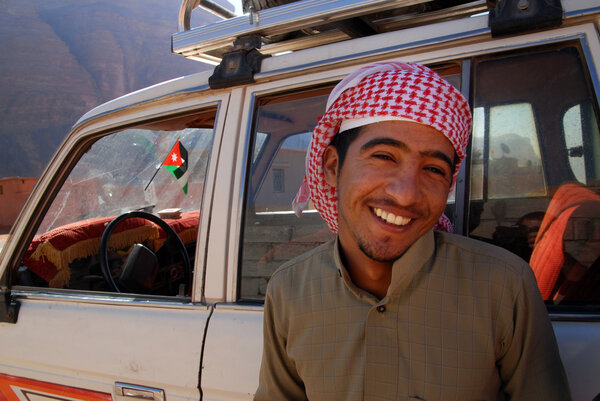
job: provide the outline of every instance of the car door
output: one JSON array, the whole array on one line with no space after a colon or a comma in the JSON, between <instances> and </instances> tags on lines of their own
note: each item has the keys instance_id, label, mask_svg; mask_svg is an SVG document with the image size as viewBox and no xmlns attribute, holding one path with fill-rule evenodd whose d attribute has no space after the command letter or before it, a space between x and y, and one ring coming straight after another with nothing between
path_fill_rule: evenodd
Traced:
<instances>
[{"instance_id":1,"label":"car door","mask_svg":"<svg viewBox=\"0 0 600 401\"><path fill-rule=\"evenodd\" d=\"M450 197L446 211L458 233L502 246L530 260L528 240L515 247L502 241L510 238L527 239L534 231L523 217L539 211L545 216L559 188L572 181L598 194L596 173L599 157L597 73L600 59L597 30L590 24L504 38L479 40L476 35L487 29L487 19L477 17L441 27L460 39L439 49L434 32L436 27L421 27L388 35L384 50L392 53L389 59L425 63L438 71L465 94L473 108L474 130L469 159L463 164L454 193ZM330 238L324 224L311 208L298 219L289 207L303 176L303 160L312 128L324 110L324 100L335 83L363 63L381 60L382 41L373 37L357 41L354 47L343 43L328 46L321 58L315 49L271 60L272 71L263 71L272 81L246 89L241 128L235 155L229 161L223 181L232 181L231 192L219 193L219 220L228 225L229 231L211 232L211 239L228 243L227 252L213 254L206 273L206 297L216 304L207 333L202 386L206 400L251 399L257 386L262 348L262 302L270 275L282 263ZM600 365L600 327L598 323L598 304L594 298L600 287L593 285L577 300L545 298L575 400L590 400L600 393L595 373ZM588 193L592 205L578 209L579 222L567 224L570 230L563 247L593 256L598 249L593 196ZM309 57L313 71L295 77L276 80L277 72L308 69L303 57ZM349 67L329 68L332 54L351 65L359 50L361 59ZM595 259L587 262L586 273L599 262ZM413 47L419 48L415 55L405 51ZM235 360L235 364L223 364L221 359ZM513 235L521 229L528 235Z\"/></svg>"},{"instance_id":2,"label":"car door","mask_svg":"<svg viewBox=\"0 0 600 401\"><path fill-rule=\"evenodd\" d=\"M0 331L0 398L8 400L200 400L199 380L204 334L212 308L201 300L201 288L217 161L229 97L227 93L209 97L194 77L173 84L162 85L103 106L83 117L64 143L40 180L3 249L3 290L10 313L3 313ZM133 210L137 212L117 224L110 224L116 217Z\"/></svg>"}]
</instances>

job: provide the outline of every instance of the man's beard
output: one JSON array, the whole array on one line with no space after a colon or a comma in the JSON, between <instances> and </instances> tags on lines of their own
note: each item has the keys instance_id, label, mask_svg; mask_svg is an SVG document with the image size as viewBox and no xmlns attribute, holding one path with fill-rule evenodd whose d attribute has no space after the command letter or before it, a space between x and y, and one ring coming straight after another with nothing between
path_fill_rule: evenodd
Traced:
<instances>
[{"instance_id":1,"label":"man's beard","mask_svg":"<svg viewBox=\"0 0 600 401\"><path fill-rule=\"evenodd\" d=\"M357 238L357 241L359 248L366 256L375 261L383 263L392 263L401 257L404 253L404 251L397 253L399 254L386 255L385 252L388 248L381 249L383 247L376 247L380 249L373 249L376 248L370 244L362 238Z\"/></svg>"}]
</instances>

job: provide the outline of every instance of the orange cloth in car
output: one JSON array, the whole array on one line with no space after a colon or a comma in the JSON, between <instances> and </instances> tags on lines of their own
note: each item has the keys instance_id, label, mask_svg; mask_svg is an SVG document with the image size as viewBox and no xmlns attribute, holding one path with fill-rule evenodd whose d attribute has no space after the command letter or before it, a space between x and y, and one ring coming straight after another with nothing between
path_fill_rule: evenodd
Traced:
<instances>
[{"instance_id":1,"label":"orange cloth in car","mask_svg":"<svg viewBox=\"0 0 600 401\"><path fill-rule=\"evenodd\" d=\"M565 260L563 237L571 215L585 202L600 202L600 196L589 189L578 184L565 184L559 188L551 201L547 210L536 239L530 263L536 277L540 291L544 300L552 299L552 293L556 284Z\"/></svg>"}]
</instances>

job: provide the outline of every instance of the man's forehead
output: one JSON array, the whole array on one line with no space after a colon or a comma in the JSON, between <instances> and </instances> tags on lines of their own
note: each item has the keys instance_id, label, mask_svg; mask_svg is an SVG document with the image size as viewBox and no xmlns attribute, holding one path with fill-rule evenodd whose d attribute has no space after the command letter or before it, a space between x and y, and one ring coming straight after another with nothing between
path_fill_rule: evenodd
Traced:
<instances>
[{"instance_id":1,"label":"man's forehead","mask_svg":"<svg viewBox=\"0 0 600 401\"><path fill-rule=\"evenodd\" d=\"M435 128L428 125L410 121L400 120L396 121L390 120L370 124L360 127L358 138L362 138L360 142L367 142L372 137L376 137L380 138L381 144L388 144L392 145L396 142L400 142L409 147L413 144L428 143L434 146L438 146L441 148L451 148L453 153L455 151L454 146L450 140L441 132Z\"/></svg>"}]
</instances>

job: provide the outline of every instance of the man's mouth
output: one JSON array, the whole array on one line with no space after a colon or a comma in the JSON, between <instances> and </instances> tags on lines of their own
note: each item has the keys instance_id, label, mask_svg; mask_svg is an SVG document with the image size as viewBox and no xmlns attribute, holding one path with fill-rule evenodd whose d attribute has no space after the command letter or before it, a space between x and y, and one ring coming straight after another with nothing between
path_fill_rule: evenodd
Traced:
<instances>
[{"instance_id":1,"label":"man's mouth","mask_svg":"<svg viewBox=\"0 0 600 401\"><path fill-rule=\"evenodd\" d=\"M408 217L398 216L379 208L373 208L374 213L381 219L390 224L401 226L407 225L412 219Z\"/></svg>"}]
</instances>

